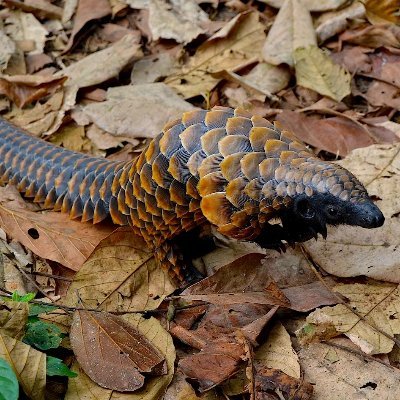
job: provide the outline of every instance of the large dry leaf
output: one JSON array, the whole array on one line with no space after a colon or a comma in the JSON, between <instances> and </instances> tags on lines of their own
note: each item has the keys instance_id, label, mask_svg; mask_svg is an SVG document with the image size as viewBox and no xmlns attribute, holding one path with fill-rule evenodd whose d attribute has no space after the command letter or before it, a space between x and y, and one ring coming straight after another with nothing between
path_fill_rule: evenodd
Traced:
<instances>
[{"instance_id":1,"label":"large dry leaf","mask_svg":"<svg viewBox=\"0 0 400 400\"><path fill-rule=\"evenodd\" d=\"M400 210L400 198L398 191L400 184L400 145L376 145L366 148L355 150L344 160L340 164L355 174L366 187L370 195L379 200L375 203L381 208L386 218L384 226L378 229L371 230L355 227L344 226L336 228L329 228L327 240L315 242L309 241L304 244L314 260L328 272L335 275L345 277L364 275L375 279L400 283L400 251L398 246L400 234L399 214Z\"/></svg>"},{"instance_id":2,"label":"large dry leaf","mask_svg":"<svg viewBox=\"0 0 400 400\"><path fill-rule=\"evenodd\" d=\"M107 100L103 102L89 104L84 109L85 114L98 126L108 132L120 136L126 136L134 138L139 137L144 137L153 138L159 134L165 124L171 120L181 116L183 112L196 108L181 98L171 88L162 83L150 83L148 84L130 85L110 88L107 92Z\"/></svg>"},{"instance_id":3,"label":"large dry leaf","mask_svg":"<svg viewBox=\"0 0 400 400\"><path fill-rule=\"evenodd\" d=\"M0 300L0 331L4 334L10 337L17 339L21 339L25 332L25 326L28 318L29 308L29 304L26 302L22 302L8 301Z\"/></svg>"},{"instance_id":4,"label":"large dry leaf","mask_svg":"<svg viewBox=\"0 0 400 400\"><path fill-rule=\"evenodd\" d=\"M5 359L10 364L14 371L23 390L30 400L44 400L46 380L46 356L45 354L34 349L30 346L20 341L3 334L0 329L0 357Z\"/></svg>"},{"instance_id":5,"label":"large dry leaf","mask_svg":"<svg viewBox=\"0 0 400 400\"><path fill-rule=\"evenodd\" d=\"M143 388L133 393L122 393L103 388L96 384L80 369L77 363L73 369L78 373L78 377L69 380L68 389L65 399L68 400L106 399L111 400L152 400L161 398L172 379L174 374L174 364L176 355L174 345L170 335L155 318L146 319L136 314L124 315L125 320L149 338L153 344L163 356L167 363L168 374L162 376L148 377Z\"/></svg>"},{"instance_id":6,"label":"large dry leaf","mask_svg":"<svg viewBox=\"0 0 400 400\"><path fill-rule=\"evenodd\" d=\"M16 75L8 77L9 76L0 77L0 93L6 96L11 100L19 107L23 107L36 100L38 100L52 93L62 86L66 79L65 77L57 77L51 76L49 77L37 75Z\"/></svg>"},{"instance_id":7,"label":"large dry leaf","mask_svg":"<svg viewBox=\"0 0 400 400\"><path fill-rule=\"evenodd\" d=\"M171 283L167 272L162 269L155 261L152 253L147 249L143 239L133 234L132 230L128 227L119 229L100 243L96 249L76 275L68 290L67 296L63 300L63 304L74 306L78 301L77 294L90 309L96 307L108 311L139 311L157 308L164 298L174 291L175 287Z\"/></svg>"},{"instance_id":8,"label":"large dry leaf","mask_svg":"<svg viewBox=\"0 0 400 400\"><path fill-rule=\"evenodd\" d=\"M33 49L28 53L33 54L39 54L43 53L47 35L50 32L37 20L33 14L29 13L24 13L20 11L9 11L9 15L6 20L7 24L4 31L15 41L33 41Z\"/></svg>"},{"instance_id":9,"label":"large dry leaf","mask_svg":"<svg viewBox=\"0 0 400 400\"><path fill-rule=\"evenodd\" d=\"M100 19L110 14L112 10L111 9L110 4L108 0L79 0L74 19L73 24L73 28L68 42L64 50L65 53L70 50L76 41L76 37L78 34L87 23L94 20Z\"/></svg>"},{"instance_id":10,"label":"large dry leaf","mask_svg":"<svg viewBox=\"0 0 400 400\"><path fill-rule=\"evenodd\" d=\"M306 116L305 114L285 110L277 116L277 120L281 124L283 128L293 132L301 140L319 150L324 150L336 155L345 156L351 151L357 148L369 146L374 143L367 128L349 119L341 117L336 117L321 119Z\"/></svg>"},{"instance_id":11,"label":"large dry leaf","mask_svg":"<svg viewBox=\"0 0 400 400\"><path fill-rule=\"evenodd\" d=\"M270 331L267 339L255 352L254 360L262 366L270 368L279 369L286 374L295 378L300 378L300 366L298 357L292 346L292 343L289 334L281 323L277 321Z\"/></svg>"},{"instance_id":12,"label":"large dry leaf","mask_svg":"<svg viewBox=\"0 0 400 400\"><path fill-rule=\"evenodd\" d=\"M302 2L306 8L310 11L316 12L320 12L337 9L348 1L346 0L326 0L322 1L318 0L302 0ZM275 8L281 8L283 5L285 0L260 0L260 1L269 5Z\"/></svg>"},{"instance_id":13,"label":"large dry leaf","mask_svg":"<svg viewBox=\"0 0 400 400\"><path fill-rule=\"evenodd\" d=\"M365 9L364 5L360 2L353 2L350 6L340 10L322 14L317 21L316 35L317 33L318 41L321 43L325 41L331 37L345 30L352 20L362 18L365 14Z\"/></svg>"},{"instance_id":14,"label":"large dry leaf","mask_svg":"<svg viewBox=\"0 0 400 400\"><path fill-rule=\"evenodd\" d=\"M180 71L169 76L164 82L170 86L185 98L189 98L197 95L204 94L213 89L220 80L211 75L224 70L233 71L248 64L252 61L257 60L265 37L264 30L264 25L259 22L259 14L256 12L245 14L240 14L226 25L230 28L225 27L200 46L193 57L182 67Z\"/></svg>"},{"instance_id":15,"label":"large dry leaf","mask_svg":"<svg viewBox=\"0 0 400 400\"><path fill-rule=\"evenodd\" d=\"M295 67L297 84L315 91L321 94L329 97L337 101L341 101L345 97L350 94L350 86L351 76L344 68L334 63L327 53L323 51L316 46L310 46L305 48L297 48L294 52Z\"/></svg>"},{"instance_id":16,"label":"large dry leaf","mask_svg":"<svg viewBox=\"0 0 400 400\"><path fill-rule=\"evenodd\" d=\"M51 19L61 19L63 11L62 8L50 3L46 0L3 0L8 5L17 8L28 13L31 13L38 16L38 18L43 18L45 17Z\"/></svg>"},{"instance_id":17,"label":"large dry leaf","mask_svg":"<svg viewBox=\"0 0 400 400\"><path fill-rule=\"evenodd\" d=\"M156 375L166 375L167 369L164 358L160 353L145 336L121 318L110 314L76 310L74 315L70 333L71 344L78 361L80 365L92 380L103 387L119 391L134 391L142 387L145 381L145 374Z\"/></svg>"},{"instance_id":18,"label":"large dry leaf","mask_svg":"<svg viewBox=\"0 0 400 400\"><path fill-rule=\"evenodd\" d=\"M48 212L40 213L30 210L27 204L21 198L18 193L10 188L0 188L0 225L11 238L20 242L36 254L46 259L56 261L65 266L74 270L78 270L83 263L92 252L100 240L109 235L115 228L107 225L95 226L89 223L82 223L75 221L70 221L68 215L54 212Z\"/></svg>"},{"instance_id":19,"label":"large dry leaf","mask_svg":"<svg viewBox=\"0 0 400 400\"><path fill-rule=\"evenodd\" d=\"M205 33L204 28L209 21L207 13L204 12L194 0L173 0L166 2L163 0L149 0L149 25L154 41L161 38L168 39L173 39L180 43L189 43L200 34Z\"/></svg>"},{"instance_id":20,"label":"large dry leaf","mask_svg":"<svg viewBox=\"0 0 400 400\"><path fill-rule=\"evenodd\" d=\"M393 348L395 342L373 328L374 326L392 337L400 333L400 320L398 316L400 309L400 292L397 285L389 284L340 284L332 288L348 300L347 307L341 303L333 307L324 307L313 312L307 318L307 324L298 332L304 341L310 341L315 337L319 339L325 339L337 335L344 334L353 342L360 347L364 353L371 354L389 353ZM365 318L363 320L351 310L352 309Z\"/></svg>"},{"instance_id":21,"label":"large dry leaf","mask_svg":"<svg viewBox=\"0 0 400 400\"><path fill-rule=\"evenodd\" d=\"M293 58L293 52L299 48L304 48L317 45L315 34L310 13L300 0L285 0L269 32L263 48L262 53L264 60L272 64L277 65L283 63L293 66L295 62Z\"/></svg>"},{"instance_id":22,"label":"large dry leaf","mask_svg":"<svg viewBox=\"0 0 400 400\"><path fill-rule=\"evenodd\" d=\"M368 26L353 30L354 31L349 30L342 33L339 38L342 41L360 45L365 47L378 48L384 46L400 47L400 40L397 35L396 31L392 31L388 25L384 25L374 26L368 25Z\"/></svg>"},{"instance_id":23,"label":"large dry leaf","mask_svg":"<svg viewBox=\"0 0 400 400\"><path fill-rule=\"evenodd\" d=\"M51 126L46 133L50 134L56 131L60 126L63 121L65 113L75 105L77 93L79 89L95 85L101 83L117 76L121 70L137 56L141 56L140 46L137 42L137 36L133 35L127 35L107 48L103 50L93 53L77 62L70 65L66 68L58 73L57 76L66 76L69 78L65 85L65 91L62 104L58 113Z\"/></svg>"},{"instance_id":24,"label":"large dry leaf","mask_svg":"<svg viewBox=\"0 0 400 400\"><path fill-rule=\"evenodd\" d=\"M10 59L15 52L16 50L16 46L13 40L12 40L7 36L3 30L0 30L0 72L4 72L2 71L7 68L8 63Z\"/></svg>"},{"instance_id":25,"label":"large dry leaf","mask_svg":"<svg viewBox=\"0 0 400 400\"><path fill-rule=\"evenodd\" d=\"M263 254L250 253L222 267L213 275L191 286L182 292L181 296L187 300L199 300L209 302L215 304L223 304L250 303L285 306L290 307L290 303L283 293L268 274L268 269L261 264L261 260L265 257Z\"/></svg>"},{"instance_id":26,"label":"large dry leaf","mask_svg":"<svg viewBox=\"0 0 400 400\"><path fill-rule=\"evenodd\" d=\"M399 9L399 5L398 0L365 0L364 2L367 13L366 14L369 21L373 24L378 25L389 22L397 24L400 22Z\"/></svg>"},{"instance_id":27,"label":"large dry leaf","mask_svg":"<svg viewBox=\"0 0 400 400\"><path fill-rule=\"evenodd\" d=\"M400 387L398 383L400 379L400 373L398 369L385 364L379 360L368 359L367 360L352 352L352 344L348 339L330 341L327 343L312 344L301 349L299 353L300 360L304 371L304 379L309 382L313 382L314 392L313 400L325 400L329 399L342 400L358 399L369 400L383 399L392 400L400 398ZM347 347L348 351L333 346L336 344ZM328 397L332 394L335 397Z\"/></svg>"}]
</instances>

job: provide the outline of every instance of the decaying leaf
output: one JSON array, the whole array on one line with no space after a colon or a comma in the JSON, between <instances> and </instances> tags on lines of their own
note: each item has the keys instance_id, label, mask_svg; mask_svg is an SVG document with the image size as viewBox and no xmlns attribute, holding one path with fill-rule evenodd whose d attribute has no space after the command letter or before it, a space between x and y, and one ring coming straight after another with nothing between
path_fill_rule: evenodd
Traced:
<instances>
[{"instance_id":1,"label":"decaying leaf","mask_svg":"<svg viewBox=\"0 0 400 400\"><path fill-rule=\"evenodd\" d=\"M72 369L78 372L78 376L69 380L68 389L65 399L70 400L92 398L94 394L98 398L106 398L112 400L152 400L161 398L172 379L174 374L175 348L171 337L168 333L155 318L144 319L141 315L134 314L124 315L124 320L130 324L137 330L141 332L148 337L154 347L155 346L165 359L167 366L167 374L160 376L146 377L144 387L132 393L122 393L103 388L94 383L77 364Z\"/></svg>"},{"instance_id":2,"label":"decaying leaf","mask_svg":"<svg viewBox=\"0 0 400 400\"><path fill-rule=\"evenodd\" d=\"M335 64L328 55L316 46L311 46L304 48L297 48L294 52L294 58L297 83L302 86L314 90L323 95L325 95L337 101L341 101L345 97L350 94L350 86L351 76L345 69L340 66Z\"/></svg>"},{"instance_id":3,"label":"decaying leaf","mask_svg":"<svg viewBox=\"0 0 400 400\"><path fill-rule=\"evenodd\" d=\"M107 92L107 100L103 102L89 104L84 109L85 114L89 117L91 121L104 130L117 136L126 136L134 138L141 137L153 138L161 132L164 125L168 122L180 116L183 112L195 109L192 105L181 98L169 87L162 83L150 83L137 85L116 87L110 88Z\"/></svg>"},{"instance_id":4,"label":"decaying leaf","mask_svg":"<svg viewBox=\"0 0 400 400\"><path fill-rule=\"evenodd\" d=\"M264 60L272 64L277 65L283 63L293 66L296 60L293 57L293 52L299 48L306 48L310 46L316 46L317 43L311 17L309 12L302 2L297 0L285 0L268 34L262 53Z\"/></svg>"},{"instance_id":5,"label":"decaying leaf","mask_svg":"<svg viewBox=\"0 0 400 400\"><path fill-rule=\"evenodd\" d=\"M395 32L393 32L386 26L379 25L379 26L370 25L368 26L359 28L352 31L351 30L343 32L340 36L340 40L367 47L376 48L383 46L387 46L400 47L400 41Z\"/></svg>"},{"instance_id":6,"label":"decaying leaf","mask_svg":"<svg viewBox=\"0 0 400 400\"><path fill-rule=\"evenodd\" d=\"M99 244L95 251L84 264L72 282L63 303L73 306L77 303L77 293L88 307L98 307L107 311L141 311L151 309L156 309L165 297L174 291L175 287L170 282L168 273L157 265L152 254L146 247L142 238L135 236L129 227L119 229Z\"/></svg>"},{"instance_id":7,"label":"decaying leaf","mask_svg":"<svg viewBox=\"0 0 400 400\"><path fill-rule=\"evenodd\" d=\"M4 334L8 336L19 340L23 337L26 322L27 322L29 310L29 306L27 302L22 302L8 301L0 300L0 331Z\"/></svg>"},{"instance_id":8,"label":"decaying leaf","mask_svg":"<svg viewBox=\"0 0 400 400\"><path fill-rule=\"evenodd\" d=\"M209 21L207 13L204 12L194 0L172 0L168 3L161 0L149 0L149 25L154 41L161 38L170 39L174 39L179 43L189 43L200 34L205 32L204 28Z\"/></svg>"},{"instance_id":9,"label":"decaying leaf","mask_svg":"<svg viewBox=\"0 0 400 400\"><path fill-rule=\"evenodd\" d=\"M344 4L348 0L326 0L322 1L316 0L301 0L304 5L309 11L318 12L333 10L338 8ZM285 0L259 0L261 1L271 6L271 7L280 8L284 5Z\"/></svg>"},{"instance_id":10,"label":"decaying leaf","mask_svg":"<svg viewBox=\"0 0 400 400\"><path fill-rule=\"evenodd\" d=\"M400 229L398 221L398 217L400 210L400 197L397 192L397 188L400 187L400 145L376 145L372 147L355 150L344 160L339 163L354 173L366 187L371 196L377 200L377 204L383 212L386 218L385 224L381 229L369 230L355 227L343 226L339 228L329 228L327 241L309 242L304 244L312 256L313 260L323 267L326 271L337 276L345 277L362 275L386 281L400 283L400 271L398 241L400 234Z\"/></svg>"},{"instance_id":11,"label":"decaying leaf","mask_svg":"<svg viewBox=\"0 0 400 400\"><path fill-rule=\"evenodd\" d=\"M372 328L375 327L392 337L400 333L400 320L397 315L400 308L400 292L397 285L391 284L339 284L333 288L348 300L347 307L342 304L331 307L326 307L316 310L307 317L307 323L299 333L305 341L312 340L314 335L319 339L324 339L324 330L328 334L327 338L332 337L335 329L337 335L344 334L353 342L360 347L363 352L369 354L389 353L394 345L394 341ZM352 309L364 317L363 321Z\"/></svg>"},{"instance_id":12,"label":"decaying leaf","mask_svg":"<svg viewBox=\"0 0 400 400\"><path fill-rule=\"evenodd\" d=\"M36 350L30 346L20 341L5 335L0 329L0 357L5 359L10 364L14 371L23 390L28 397L33 400L44 400L46 380L46 355L43 353Z\"/></svg>"},{"instance_id":13,"label":"decaying leaf","mask_svg":"<svg viewBox=\"0 0 400 400\"><path fill-rule=\"evenodd\" d=\"M16 47L14 41L12 40L6 35L4 31L0 30L0 72L4 72L2 71L7 68L8 63L11 57L14 53L16 51Z\"/></svg>"},{"instance_id":14,"label":"decaying leaf","mask_svg":"<svg viewBox=\"0 0 400 400\"><path fill-rule=\"evenodd\" d=\"M259 15L255 12L246 14L240 14L232 20L229 26L230 30L224 28L201 45L196 52L182 68L179 72L173 74L166 79L165 83L169 85L185 98L189 98L197 95L204 94L208 91L212 90L220 80L211 75L223 70L234 71L237 69L257 60L265 37L264 30L264 25L259 22Z\"/></svg>"},{"instance_id":15,"label":"decaying leaf","mask_svg":"<svg viewBox=\"0 0 400 400\"><path fill-rule=\"evenodd\" d=\"M63 265L77 271L82 264L94 249L99 241L110 234L115 228L109 225L95 226L89 223L85 224L75 221L70 220L66 214L51 212L39 213L30 209L26 202L24 202L18 193L10 188L0 188L0 224L10 237L18 241L38 255L44 258L59 262Z\"/></svg>"},{"instance_id":16,"label":"decaying leaf","mask_svg":"<svg viewBox=\"0 0 400 400\"><path fill-rule=\"evenodd\" d=\"M145 336L121 318L110 314L85 311L75 311L70 333L70 339L75 354L80 365L89 376L93 380L101 386L118 391L134 391L142 387L145 381L144 374L157 375L164 375L168 371L164 358Z\"/></svg>"},{"instance_id":17,"label":"decaying leaf","mask_svg":"<svg viewBox=\"0 0 400 400\"><path fill-rule=\"evenodd\" d=\"M397 0L364 0L364 4L367 12L366 14L369 21L373 24L379 25L388 22L397 24L400 22L399 9L399 5Z\"/></svg>"}]
</instances>

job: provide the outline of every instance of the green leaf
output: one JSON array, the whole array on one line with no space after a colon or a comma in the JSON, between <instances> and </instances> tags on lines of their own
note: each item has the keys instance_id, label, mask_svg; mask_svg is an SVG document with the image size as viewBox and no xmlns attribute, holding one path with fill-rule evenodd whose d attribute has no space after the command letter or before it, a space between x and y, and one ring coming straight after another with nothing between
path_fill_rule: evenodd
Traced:
<instances>
[{"instance_id":1,"label":"green leaf","mask_svg":"<svg viewBox=\"0 0 400 400\"><path fill-rule=\"evenodd\" d=\"M19 397L19 384L16 376L12 368L6 360L0 357L0 400L17 400Z\"/></svg>"},{"instance_id":2,"label":"green leaf","mask_svg":"<svg viewBox=\"0 0 400 400\"><path fill-rule=\"evenodd\" d=\"M59 327L53 324L39 320L27 323L26 333L23 340L26 343L38 349L43 350L48 350L52 348L58 348L62 340L62 333Z\"/></svg>"},{"instance_id":3,"label":"green leaf","mask_svg":"<svg viewBox=\"0 0 400 400\"><path fill-rule=\"evenodd\" d=\"M53 311L57 309L57 307L51 305L41 304L37 304L31 303L30 306L29 311L29 315L30 317L40 315L38 314L47 313Z\"/></svg>"},{"instance_id":4,"label":"green leaf","mask_svg":"<svg viewBox=\"0 0 400 400\"><path fill-rule=\"evenodd\" d=\"M29 302L35 298L36 294L34 293L28 293L24 295L20 295L16 290L12 295L12 299L13 301L24 302Z\"/></svg>"},{"instance_id":5,"label":"green leaf","mask_svg":"<svg viewBox=\"0 0 400 400\"><path fill-rule=\"evenodd\" d=\"M329 97L339 102L352 91L350 89L351 76L344 68L334 63L327 53L316 46L311 46L304 48L298 48L294 51L295 69L297 84L315 91L321 94Z\"/></svg>"},{"instance_id":6,"label":"green leaf","mask_svg":"<svg viewBox=\"0 0 400 400\"><path fill-rule=\"evenodd\" d=\"M72 371L64 364L62 360L51 356L47 356L46 369L46 374L49 376L66 376L72 378L76 377L79 375L78 374Z\"/></svg>"}]
</instances>

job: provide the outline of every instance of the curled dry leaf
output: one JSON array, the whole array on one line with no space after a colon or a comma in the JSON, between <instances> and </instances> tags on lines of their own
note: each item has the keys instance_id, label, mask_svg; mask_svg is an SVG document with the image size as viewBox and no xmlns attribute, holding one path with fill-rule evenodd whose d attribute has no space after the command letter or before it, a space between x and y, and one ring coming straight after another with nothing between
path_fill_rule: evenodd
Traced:
<instances>
[{"instance_id":1,"label":"curled dry leaf","mask_svg":"<svg viewBox=\"0 0 400 400\"><path fill-rule=\"evenodd\" d=\"M157 40L161 38L168 39L173 39L180 43L188 43L207 30L203 29L209 21L208 16L194 0L173 0L168 3L162 0L149 0L149 26L152 34L153 40Z\"/></svg>"},{"instance_id":2,"label":"curled dry leaf","mask_svg":"<svg viewBox=\"0 0 400 400\"><path fill-rule=\"evenodd\" d=\"M375 145L370 147L355 150L344 160L339 163L355 174L366 187L370 195L377 200L377 204L383 212L386 218L384 226L378 229L370 230L346 226L328 229L328 236L326 241L308 242L305 245L313 260L329 273L338 276L347 277L364 275L375 279L400 283L400 270L398 240L400 236L400 227L398 221L400 209L400 197L397 190L400 186L400 145Z\"/></svg>"},{"instance_id":3,"label":"curled dry leaf","mask_svg":"<svg viewBox=\"0 0 400 400\"><path fill-rule=\"evenodd\" d=\"M77 363L71 368L76 372L78 372L78 376L69 380L68 389L65 398L67 400L74 400L78 399L82 400L94 397L100 399L105 398L111 400L152 400L161 398L165 392L174 375L174 364L176 355L174 345L171 337L168 333L155 318L144 319L143 317L137 314L124 315L124 319L136 329L144 334L158 350L166 360L168 374L159 376L146 376L144 387L132 393L123 393L114 391L100 387L87 376Z\"/></svg>"},{"instance_id":4,"label":"curled dry leaf","mask_svg":"<svg viewBox=\"0 0 400 400\"><path fill-rule=\"evenodd\" d=\"M77 302L77 292L86 306L92 308L96 307L109 311L140 311L152 309L156 309L166 296L173 292L175 288L169 280L168 272L159 267L156 263L152 254L146 246L142 238L134 235L131 229L128 227L119 229L101 242L76 275L68 290L67 296L63 300L63 304L75 306Z\"/></svg>"},{"instance_id":5,"label":"curled dry leaf","mask_svg":"<svg viewBox=\"0 0 400 400\"><path fill-rule=\"evenodd\" d=\"M311 46L303 48L297 48L294 52L294 58L297 84L315 91L321 94L329 97L339 102L351 92L350 87L351 76L344 68L334 63L329 55L316 46Z\"/></svg>"},{"instance_id":6,"label":"curled dry leaf","mask_svg":"<svg viewBox=\"0 0 400 400\"><path fill-rule=\"evenodd\" d=\"M220 80L211 75L223 70L233 71L247 65L251 62L258 60L260 51L265 38L264 29L264 25L259 22L259 14L255 12L245 14L240 14L232 20L233 24L228 23L229 29L222 29L200 46L194 55L185 65L183 65L180 71L169 76L164 82L170 86L185 98L189 98L197 95L204 94L213 89Z\"/></svg>"},{"instance_id":7,"label":"curled dry leaf","mask_svg":"<svg viewBox=\"0 0 400 400\"><path fill-rule=\"evenodd\" d=\"M98 126L108 132L118 136L126 136L134 138L139 137L145 137L152 138L159 134L165 124L171 120L180 116L183 112L195 109L191 104L185 101L180 97L169 87L162 83L151 83L129 86L125 86L110 88L107 92L107 100L103 102L89 104L84 109L85 114Z\"/></svg>"},{"instance_id":8,"label":"curled dry leaf","mask_svg":"<svg viewBox=\"0 0 400 400\"><path fill-rule=\"evenodd\" d=\"M400 307L400 292L397 285L389 284L340 284L333 288L347 299L349 308L342 304L331 307L326 307L316 310L307 317L307 324L297 333L305 343L316 339L326 339L337 335L344 334L354 343L359 346L364 353L371 354L389 353L393 348L395 342L373 328L374 326L392 337L400 333L400 320L396 312ZM364 320L355 314L352 310L363 316Z\"/></svg>"},{"instance_id":9,"label":"curled dry leaf","mask_svg":"<svg viewBox=\"0 0 400 400\"><path fill-rule=\"evenodd\" d=\"M327 394L337 393L337 399L345 400L361 398L366 400L387 399L396 399L400 398L400 388L398 384L400 377L400 373L398 369L387 365L379 360L374 360L371 358L365 359L359 355L353 352L354 347L348 339L337 339L324 343L314 343L300 350L299 355L304 371L304 381L313 382L314 392L313 400L327 400ZM340 346L345 346L346 350L335 347L336 344Z\"/></svg>"},{"instance_id":10,"label":"curled dry leaf","mask_svg":"<svg viewBox=\"0 0 400 400\"><path fill-rule=\"evenodd\" d=\"M64 84L67 78L65 77L48 77L37 75L26 75L20 76L16 75L11 77L0 77L0 93L6 96L11 100L19 107L23 107L31 103L36 100L40 99L55 91Z\"/></svg>"},{"instance_id":11,"label":"curled dry leaf","mask_svg":"<svg viewBox=\"0 0 400 400\"><path fill-rule=\"evenodd\" d=\"M5 359L12 367L25 394L32 400L44 400L46 380L46 355L43 353L36 350L30 346L20 341L3 334L2 330L0 330L0 357Z\"/></svg>"},{"instance_id":12,"label":"curled dry leaf","mask_svg":"<svg viewBox=\"0 0 400 400\"><path fill-rule=\"evenodd\" d=\"M263 48L262 53L264 60L272 64L277 65L283 63L293 66L295 62L293 58L293 52L299 48L304 48L317 45L314 29L310 13L300 0L285 0L269 32Z\"/></svg>"},{"instance_id":13,"label":"curled dry leaf","mask_svg":"<svg viewBox=\"0 0 400 400\"><path fill-rule=\"evenodd\" d=\"M29 304L26 302L22 302L8 301L0 300L0 331L4 334L8 336L16 339L20 339L23 337L26 323L28 318L29 308Z\"/></svg>"},{"instance_id":14,"label":"curled dry leaf","mask_svg":"<svg viewBox=\"0 0 400 400\"><path fill-rule=\"evenodd\" d=\"M65 53L70 50L75 43L77 35L88 22L100 19L110 14L112 10L111 9L110 4L108 0L79 0L74 19L73 24L73 28L68 42L64 50Z\"/></svg>"},{"instance_id":15,"label":"curled dry leaf","mask_svg":"<svg viewBox=\"0 0 400 400\"><path fill-rule=\"evenodd\" d=\"M363 46L373 48L377 48L383 46L387 46L400 47L400 41L397 37L396 34L389 29L389 26L374 26L369 25L369 26L351 31L350 30L343 32L340 36L341 41L347 42Z\"/></svg>"},{"instance_id":16,"label":"curled dry leaf","mask_svg":"<svg viewBox=\"0 0 400 400\"><path fill-rule=\"evenodd\" d=\"M0 188L0 225L11 238L20 242L36 254L46 259L56 261L65 266L74 270L78 270L83 263L95 248L99 241L110 234L115 228L107 225L97 226L90 224L83 224L79 222L70 220L68 216L64 214L53 212L38 213L29 209L29 205L25 203L15 189L8 187L6 188Z\"/></svg>"},{"instance_id":17,"label":"curled dry leaf","mask_svg":"<svg viewBox=\"0 0 400 400\"><path fill-rule=\"evenodd\" d=\"M281 124L283 128L293 132L300 139L306 143L311 145L319 150L324 150L336 155L345 156L352 150L357 148L369 146L374 143L370 135L367 127L347 118L341 117L336 117L321 119L306 116L305 114L285 110L275 118Z\"/></svg>"},{"instance_id":18,"label":"curled dry leaf","mask_svg":"<svg viewBox=\"0 0 400 400\"><path fill-rule=\"evenodd\" d=\"M164 375L168 370L163 356L142 333L119 317L110 314L76 310L74 314L70 334L71 345L79 363L89 377L102 387L119 391L134 391L142 387L145 381L144 374L157 375Z\"/></svg>"}]
</instances>

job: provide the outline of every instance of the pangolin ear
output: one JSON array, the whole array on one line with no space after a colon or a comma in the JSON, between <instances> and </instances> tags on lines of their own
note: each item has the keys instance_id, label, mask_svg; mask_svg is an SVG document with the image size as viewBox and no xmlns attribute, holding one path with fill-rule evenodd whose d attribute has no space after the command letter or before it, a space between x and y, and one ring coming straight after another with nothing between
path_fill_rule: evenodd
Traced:
<instances>
[{"instance_id":1,"label":"pangolin ear","mask_svg":"<svg viewBox=\"0 0 400 400\"><path fill-rule=\"evenodd\" d=\"M294 209L295 213L301 216L302 218L307 219L311 219L315 217L315 210L312 206L311 202L306 198L300 198L296 200L294 204Z\"/></svg>"}]
</instances>

